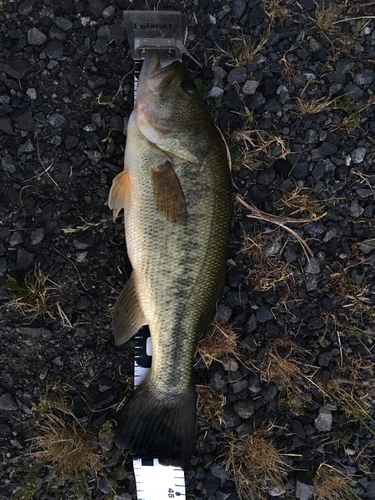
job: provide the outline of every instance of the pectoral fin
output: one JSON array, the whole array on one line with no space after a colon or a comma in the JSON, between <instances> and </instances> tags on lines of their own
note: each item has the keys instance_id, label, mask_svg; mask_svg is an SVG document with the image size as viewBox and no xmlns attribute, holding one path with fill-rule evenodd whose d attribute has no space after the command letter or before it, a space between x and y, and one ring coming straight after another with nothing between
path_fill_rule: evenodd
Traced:
<instances>
[{"instance_id":1,"label":"pectoral fin","mask_svg":"<svg viewBox=\"0 0 375 500\"><path fill-rule=\"evenodd\" d=\"M126 283L116 302L113 314L113 331L116 345L121 345L137 333L139 329L147 323L140 303L138 297L134 281L134 276L133 273Z\"/></svg>"},{"instance_id":2,"label":"pectoral fin","mask_svg":"<svg viewBox=\"0 0 375 500\"><path fill-rule=\"evenodd\" d=\"M175 222L181 224L185 224L187 220L187 211L186 200L180 183L178 177L170 163L167 161L164 165L157 169L152 169L153 194L157 209L161 213L165 216L168 221Z\"/></svg>"},{"instance_id":3,"label":"pectoral fin","mask_svg":"<svg viewBox=\"0 0 375 500\"><path fill-rule=\"evenodd\" d=\"M113 211L113 217L116 218L121 209L127 210L126 208L130 203L131 183L129 174L127 170L124 170L117 175L113 180L109 196L109 206Z\"/></svg>"}]
</instances>

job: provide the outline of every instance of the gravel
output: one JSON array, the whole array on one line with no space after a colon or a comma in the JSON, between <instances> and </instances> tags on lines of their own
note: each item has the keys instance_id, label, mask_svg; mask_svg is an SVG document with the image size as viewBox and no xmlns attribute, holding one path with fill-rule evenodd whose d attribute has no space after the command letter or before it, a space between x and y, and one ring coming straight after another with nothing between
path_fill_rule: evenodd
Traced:
<instances>
[{"instance_id":1,"label":"gravel","mask_svg":"<svg viewBox=\"0 0 375 500\"><path fill-rule=\"evenodd\" d=\"M314 22L317 6L313 0L283 1L277 14L261 0L207 1L108 0L72 1L38 0L0 3L0 243L0 432L4 466L0 471L0 500L10 500L12 491L28 478L30 440L42 431L35 411L47 394L55 401L66 400L81 423L94 432L94 449L101 451L105 467L89 485L91 498L125 500L136 498L132 462L114 447L112 433L103 434L103 429L117 424L116 406L125 396L128 378L133 375L133 343L117 348L111 334L111 313L116 297L131 271L126 252L122 220L113 221L106 202L112 180L122 170L128 118L133 107L133 63L124 31L123 10L134 9L182 10L187 53L182 60L193 73L210 114L227 139L232 158L234 193L269 216L262 220L235 201L225 288L215 318L223 325L230 323L237 335L239 358L229 355L207 367L197 355L194 366L196 384L208 385L224 397L223 424L216 418L198 422L192 468L186 473L187 493L193 499L238 499L234 477L223 465L224 444L231 433L243 438L256 428L275 423L269 439L281 453L287 470L283 488L266 483L263 498L313 499L317 468L324 462L350 475L350 483L361 500L375 499L373 473L374 394L373 389L375 281L375 151L374 147L375 37L375 5L341 2L336 32L321 33ZM43 316L25 316L9 302L17 297L5 284L12 278L22 284L35 268L49 276L49 311ZM331 381L339 379L341 391L359 395L369 414L362 423L352 415L337 395L327 394ZM276 355L284 361L297 360L302 375L286 387L267 370ZM47 492L42 469L36 480L35 500L70 498L68 485ZM316 113L300 115L297 97L308 103L335 101ZM238 62L244 46L255 48L253 58ZM251 251L243 251L244 234L256 243ZM244 128L251 133L246 144L234 135ZM298 195L309 195L306 205L294 203ZM286 228L290 228L309 246L305 248ZM282 227L266 219L281 216ZM363 27L355 19L370 16ZM295 382L304 395L293 392Z\"/></svg>"}]
</instances>

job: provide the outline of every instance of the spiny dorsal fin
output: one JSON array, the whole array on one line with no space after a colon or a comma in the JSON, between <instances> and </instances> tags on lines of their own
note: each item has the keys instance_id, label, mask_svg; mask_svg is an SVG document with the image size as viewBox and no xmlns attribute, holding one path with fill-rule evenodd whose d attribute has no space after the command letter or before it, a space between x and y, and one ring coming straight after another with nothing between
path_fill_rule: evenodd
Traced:
<instances>
[{"instance_id":1,"label":"spiny dorsal fin","mask_svg":"<svg viewBox=\"0 0 375 500\"><path fill-rule=\"evenodd\" d=\"M165 216L168 221L175 222L181 224L185 224L187 220L187 211L186 200L180 183L178 177L169 161L157 169L152 169L153 194L157 209L161 213Z\"/></svg>"}]
</instances>

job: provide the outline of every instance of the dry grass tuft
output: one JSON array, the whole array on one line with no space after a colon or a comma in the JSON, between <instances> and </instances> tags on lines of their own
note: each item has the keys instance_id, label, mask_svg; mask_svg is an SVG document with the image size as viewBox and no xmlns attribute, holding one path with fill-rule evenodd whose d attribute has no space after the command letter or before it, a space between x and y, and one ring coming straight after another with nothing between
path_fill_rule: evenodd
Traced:
<instances>
[{"instance_id":1,"label":"dry grass tuft","mask_svg":"<svg viewBox=\"0 0 375 500\"><path fill-rule=\"evenodd\" d=\"M262 492L270 486L277 487L280 491L284 491L284 484L283 479L287 472L287 468L281 454L270 441L269 436L273 428L273 424L264 429L255 429L252 434L244 438L239 438L231 434L228 435L224 455L224 465L226 469L231 471L234 477L235 482L238 494L241 499L263 498Z\"/></svg>"},{"instance_id":2,"label":"dry grass tuft","mask_svg":"<svg viewBox=\"0 0 375 500\"><path fill-rule=\"evenodd\" d=\"M368 430L373 434L375 433L366 423L369 419L373 421L369 413L372 400L374 397L375 387L365 383L356 383L356 381L339 378L334 378L325 383L317 383L317 385L323 394L324 394L341 406L349 416L360 422Z\"/></svg>"},{"instance_id":3,"label":"dry grass tuft","mask_svg":"<svg viewBox=\"0 0 375 500\"><path fill-rule=\"evenodd\" d=\"M335 102L334 100L331 100L324 97L320 99L314 100L310 102L305 101L301 98L297 96L297 114L300 116L310 115L318 113L323 111L329 107L329 106Z\"/></svg>"},{"instance_id":4,"label":"dry grass tuft","mask_svg":"<svg viewBox=\"0 0 375 500\"><path fill-rule=\"evenodd\" d=\"M311 190L298 187L291 192L286 192L274 203L274 207L282 213L286 209L293 210L287 215L292 216L298 214L308 214L311 220L317 220L327 215L323 208L317 200L313 199Z\"/></svg>"},{"instance_id":5,"label":"dry grass tuft","mask_svg":"<svg viewBox=\"0 0 375 500\"><path fill-rule=\"evenodd\" d=\"M240 359L241 356L238 348L237 341L238 336L234 331L231 325L227 324L225 325L221 324L214 320L208 333L198 342L197 351L204 361L207 367L211 365L213 361L217 361L223 363L223 360L229 360L231 356Z\"/></svg>"},{"instance_id":6,"label":"dry grass tuft","mask_svg":"<svg viewBox=\"0 0 375 500\"><path fill-rule=\"evenodd\" d=\"M229 58L228 64L237 67L242 67L249 63L254 62L256 56L262 49L267 41L269 35L268 31L259 41L257 44L249 44L247 40L244 36L237 37L230 40L230 52L221 51Z\"/></svg>"},{"instance_id":7,"label":"dry grass tuft","mask_svg":"<svg viewBox=\"0 0 375 500\"><path fill-rule=\"evenodd\" d=\"M96 474L101 467L101 463L97 453L93 450L91 442L95 436L76 422L68 423L62 418L49 413L47 423L42 426L42 434L36 438L33 445L40 450L33 453L34 458L39 462L52 468L57 477L65 482L81 478L85 473Z\"/></svg>"},{"instance_id":8,"label":"dry grass tuft","mask_svg":"<svg viewBox=\"0 0 375 500\"><path fill-rule=\"evenodd\" d=\"M325 7L317 8L316 13L316 17L315 21L317 29L321 32L326 33L333 33L335 29L333 23L338 19L338 13L336 8L332 5L328 6L330 7Z\"/></svg>"},{"instance_id":9,"label":"dry grass tuft","mask_svg":"<svg viewBox=\"0 0 375 500\"><path fill-rule=\"evenodd\" d=\"M314 482L315 483L314 494L314 500L359 500L359 497L350 485L351 478L346 474L323 462L319 467L316 474Z\"/></svg>"},{"instance_id":10,"label":"dry grass tuft","mask_svg":"<svg viewBox=\"0 0 375 500\"><path fill-rule=\"evenodd\" d=\"M293 278L293 270L289 264L280 260L278 256L272 256L267 254L267 250L281 237L277 235L269 238L269 241L266 241L266 235L258 230L253 233L248 233L244 235L242 246L240 251L252 257L256 257L258 262L249 269L247 278L254 288L259 291L264 291L274 289L277 283L282 281L286 283Z\"/></svg>"},{"instance_id":11,"label":"dry grass tuft","mask_svg":"<svg viewBox=\"0 0 375 500\"><path fill-rule=\"evenodd\" d=\"M87 430L77 419L65 402L55 403L50 399L46 398L42 401L44 424L39 427L40 431L39 435L32 440L29 455L34 460L34 464L29 468L26 478L21 481L21 485L12 492L12 500L32 500L38 491L54 491L63 486L67 497L79 499L91 498L88 481L97 475L103 466L98 452L94 449L95 435ZM58 412L59 416L52 412ZM39 482L35 481L39 477Z\"/></svg>"},{"instance_id":12,"label":"dry grass tuft","mask_svg":"<svg viewBox=\"0 0 375 500\"><path fill-rule=\"evenodd\" d=\"M15 298L9 302L9 306L17 308L25 315L30 322L37 317L47 315L53 318L52 309L55 303L51 296L51 292L55 287L52 281L43 272L39 267L33 271L28 272L25 277L23 283L18 283L16 279L8 275L4 288L14 294Z\"/></svg>"},{"instance_id":13,"label":"dry grass tuft","mask_svg":"<svg viewBox=\"0 0 375 500\"><path fill-rule=\"evenodd\" d=\"M240 143L244 146L241 152L243 159L243 164L249 168L257 168L262 163L266 163L267 165L271 165L277 160L285 158L289 154L290 150L282 138L278 136L273 136L262 130L251 130L249 126L245 125L241 130L235 131L232 135L232 140L236 143Z\"/></svg>"},{"instance_id":14,"label":"dry grass tuft","mask_svg":"<svg viewBox=\"0 0 375 500\"><path fill-rule=\"evenodd\" d=\"M347 378L357 382L365 382L366 380L373 381L374 377L374 364L371 359L367 359L363 357L358 354L354 354L346 356L341 365L339 369L340 375Z\"/></svg>"},{"instance_id":15,"label":"dry grass tuft","mask_svg":"<svg viewBox=\"0 0 375 500\"><path fill-rule=\"evenodd\" d=\"M9 302L9 306L18 309L24 315L27 322L30 323L36 318L40 316L48 316L54 320L56 310L63 326L73 327L61 307L56 293L57 285L39 268L36 269L27 273L24 279L23 283L19 283L16 279L7 274L7 281L2 287L14 294L15 298Z\"/></svg>"},{"instance_id":16,"label":"dry grass tuft","mask_svg":"<svg viewBox=\"0 0 375 500\"><path fill-rule=\"evenodd\" d=\"M276 19L282 21L287 18L289 14L289 10L288 9L285 5L282 5L282 0L264 0L264 5L266 14L267 14L271 21L271 25Z\"/></svg>"},{"instance_id":17,"label":"dry grass tuft","mask_svg":"<svg viewBox=\"0 0 375 500\"><path fill-rule=\"evenodd\" d=\"M254 288L259 291L266 291L274 289L278 283L282 282L286 283L292 279L293 279L294 274L290 264L276 259L272 259L268 258L267 260L263 260L256 266L251 268L247 278Z\"/></svg>"},{"instance_id":18,"label":"dry grass tuft","mask_svg":"<svg viewBox=\"0 0 375 500\"><path fill-rule=\"evenodd\" d=\"M286 396L280 402L286 405L295 414L303 413L306 405L306 400L305 391L308 380L301 368L304 351L299 347L289 338L285 336L283 337L275 338L272 343L271 347L265 356L261 364L261 378L268 383L274 380L278 382L282 394Z\"/></svg>"},{"instance_id":19,"label":"dry grass tuft","mask_svg":"<svg viewBox=\"0 0 375 500\"><path fill-rule=\"evenodd\" d=\"M351 314L361 314L366 313L371 317L375 317L375 309L370 307L366 304L370 303L369 290L365 280L360 284L355 282L347 273L347 269L342 270L331 274L330 277L333 282L329 284L329 288L341 299L341 306L350 310Z\"/></svg>"},{"instance_id":20,"label":"dry grass tuft","mask_svg":"<svg viewBox=\"0 0 375 500\"><path fill-rule=\"evenodd\" d=\"M224 395L220 394L207 385L196 385L197 399L197 423L203 424L207 424L209 422L214 422L217 418L220 424L225 424L224 413L223 407L226 403L226 399Z\"/></svg>"}]
</instances>

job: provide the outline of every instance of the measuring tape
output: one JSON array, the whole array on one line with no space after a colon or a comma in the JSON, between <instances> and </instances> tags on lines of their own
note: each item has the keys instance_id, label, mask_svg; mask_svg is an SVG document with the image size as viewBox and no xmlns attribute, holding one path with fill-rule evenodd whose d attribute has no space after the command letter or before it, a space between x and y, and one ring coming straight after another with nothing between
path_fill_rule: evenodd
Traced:
<instances>
[{"instance_id":1,"label":"measuring tape","mask_svg":"<svg viewBox=\"0 0 375 500\"><path fill-rule=\"evenodd\" d=\"M173 498L180 499L186 499L184 473L179 467L167 466L161 465L157 459L134 459L133 464L136 481L137 491L137 496L138 500L165 500Z\"/></svg>"}]
</instances>

